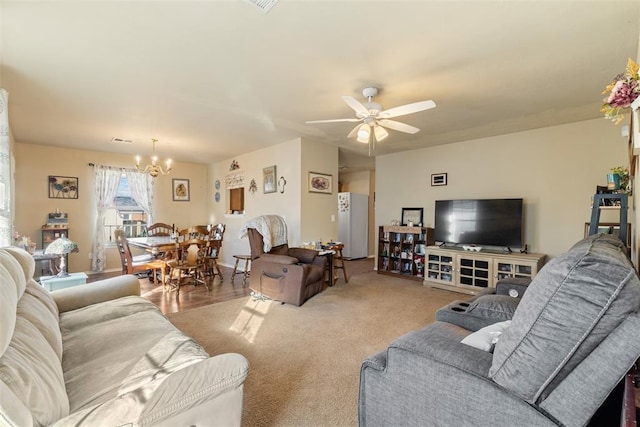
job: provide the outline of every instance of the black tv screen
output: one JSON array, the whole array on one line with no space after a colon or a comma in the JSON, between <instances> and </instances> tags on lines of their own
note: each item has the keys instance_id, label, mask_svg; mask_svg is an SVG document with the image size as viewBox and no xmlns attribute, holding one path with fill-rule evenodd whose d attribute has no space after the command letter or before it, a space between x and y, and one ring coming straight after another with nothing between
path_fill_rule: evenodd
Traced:
<instances>
[{"instance_id":1,"label":"black tv screen","mask_svg":"<svg viewBox=\"0 0 640 427\"><path fill-rule=\"evenodd\" d=\"M435 240L444 243L467 245L479 245L523 248L523 199L479 199L457 200L439 200L435 202Z\"/></svg>"}]
</instances>

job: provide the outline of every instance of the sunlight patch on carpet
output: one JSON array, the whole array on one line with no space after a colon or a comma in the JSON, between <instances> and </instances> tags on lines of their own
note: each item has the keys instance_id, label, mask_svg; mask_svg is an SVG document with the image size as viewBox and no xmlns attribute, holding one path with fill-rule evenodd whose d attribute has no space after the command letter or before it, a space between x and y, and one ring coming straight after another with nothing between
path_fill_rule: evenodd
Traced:
<instances>
[{"instance_id":1,"label":"sunlight patch on carpet","mask_svg":"<svg viewBox=\"0 0 640 427\"><path fill-rule=\"evenodd\" d=\"M265 317L271 306L272 302L271 300L256 300L252 298L248 298L242 309L234 321L229 330L236 333L245 339L250 343L253 343Z\"/></svg>"}]
</instances>

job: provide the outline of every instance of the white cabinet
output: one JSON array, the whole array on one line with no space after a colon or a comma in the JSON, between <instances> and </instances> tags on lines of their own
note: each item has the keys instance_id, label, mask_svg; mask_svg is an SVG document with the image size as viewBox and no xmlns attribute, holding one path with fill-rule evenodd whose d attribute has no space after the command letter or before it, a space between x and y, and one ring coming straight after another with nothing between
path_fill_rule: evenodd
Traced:
<instances>
[{"instance_id":1,"label":"white cabinet","mask_svg":"<svg viewBox=\"0 0 640 427\"><path fill-rule=\"evenodd\" d=\"M426 271L425 284L445 289L474 294L489 287L495 287L497 281L506 277L516 277L533 278L542 267L545 261L546 255L540 254L506 253L484 251L480 252L466 251L456 248L443 248L435 246L429 246L426 252Z\"/></svg>"}]
</instances>

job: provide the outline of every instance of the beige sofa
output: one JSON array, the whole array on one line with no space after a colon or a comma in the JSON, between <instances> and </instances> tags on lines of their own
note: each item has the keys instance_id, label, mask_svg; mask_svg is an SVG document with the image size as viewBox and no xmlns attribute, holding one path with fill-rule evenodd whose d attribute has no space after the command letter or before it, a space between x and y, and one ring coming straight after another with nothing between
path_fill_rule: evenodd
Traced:
<instances>
[{"instance_id":1,"label":"beige sofa","mask_svg":"<svg viewBox=\"0 0 640 427\"><path fill-rule=\"evenodd\" d=\"M15 248L1 248L0 253L0 426L72 426L168 425L175 426L201 425L240 426L244 383L248 370L247 360L240 354L226 354L210 357L199 344L175 328L155 305L140 297L139 282L134 276L122 276L49 293L32 279L35 266L32 257L25 251Z\"/></svg>"}]
</instances>

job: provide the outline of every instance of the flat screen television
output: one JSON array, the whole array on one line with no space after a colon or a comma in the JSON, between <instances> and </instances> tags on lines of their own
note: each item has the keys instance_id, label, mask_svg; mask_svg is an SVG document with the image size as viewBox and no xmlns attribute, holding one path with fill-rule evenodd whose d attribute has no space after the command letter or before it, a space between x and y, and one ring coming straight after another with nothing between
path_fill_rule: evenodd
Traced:
<instances>
[{"instance_id":1,"label":"flat screen television","mask_svg":"<svg viewBox=\"0 0 640 427\"><path fill-rule=\"evenodd\" d=\"M523 199L477 199L455 200L439 200L435 202L435 240L447 244L490 246L509 248L523 248Z\"/></svg>"}]
</instances>

